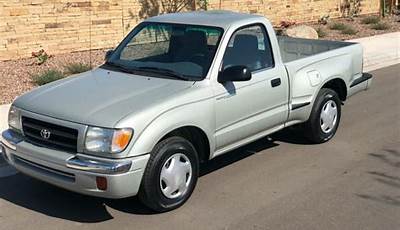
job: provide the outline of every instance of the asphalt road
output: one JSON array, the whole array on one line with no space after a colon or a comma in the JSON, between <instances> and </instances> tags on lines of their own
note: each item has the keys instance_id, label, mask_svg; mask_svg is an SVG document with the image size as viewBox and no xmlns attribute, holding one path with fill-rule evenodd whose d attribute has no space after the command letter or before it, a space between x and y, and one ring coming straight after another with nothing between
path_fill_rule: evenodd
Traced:
<instances>
[{"instance_id":1,"label":"asphalt road","mask_svg":"<svg viewBox=\"0 0 400 230\"><path fill-rule=\"evenodd\" d=\"M33 229L115 229L274 229L386 229L393 230L400 229L400 64L373 72L375 78L371 89L356 95L347 102L343 109L341 125L335 138L328 143L320 145L308 145L298 132L288 130L260 140L212 161L202 167L202 176L192 197L186 205L175 211L163 214L154 214L145 208L134 198L114 201L88 197L62 190L19 174L0 179L0 230Z\"/></svg>"}]
</instances>

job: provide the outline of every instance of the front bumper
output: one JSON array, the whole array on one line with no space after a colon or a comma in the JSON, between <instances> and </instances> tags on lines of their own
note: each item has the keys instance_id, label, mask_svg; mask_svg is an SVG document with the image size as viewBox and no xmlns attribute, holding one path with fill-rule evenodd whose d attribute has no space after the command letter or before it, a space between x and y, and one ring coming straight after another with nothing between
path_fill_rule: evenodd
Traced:
<instances>
[{"instance_id":1,"label":"front bumper","mask_svg":"<svg viewBox=\"0 0 400 230\"><path fill-rule=\"evenodd\" d=\"M149 154L137 157L122 159L109 159L90 156L78 153L73 154L33 145L25 141L21 135L11 130L7 130L2 133L0 140L4 153L4 157L9 164L14 166L19 171L27 175L74 192L95 196L109 198L122 198L136 195L139 189L141 181L149 156ZM107 190L101 190L97 188L96 177L103 177L107 179Z\"/></svg>"}]
</instances>

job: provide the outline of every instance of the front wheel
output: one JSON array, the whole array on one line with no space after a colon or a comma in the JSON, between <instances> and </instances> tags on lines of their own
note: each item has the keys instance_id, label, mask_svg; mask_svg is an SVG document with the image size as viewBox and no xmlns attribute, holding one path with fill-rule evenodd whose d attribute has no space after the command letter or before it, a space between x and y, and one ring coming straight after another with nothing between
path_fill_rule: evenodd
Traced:
<instances>
[{"instance_id":1,"label":"front wheel","mask_svg":"<svg viewBox=\"0 0 400 230\"><path fill-rule=\"evenodd\" d=\"M314 143L321 143L326 142L333 138L338 128L340 122L341 114L341 102L336 92L330 89L322 88L318 94L311 112L309 120L304 124L304 128L307 138Z\"/></svg>"},{"instance_id":2,"label":"front wheel","mask_svg":"<svg viewBox=\"0 0 400 230\"><path fill-rule=\"evenodd\" d=\"M157 212L163 212L175 209L184 204L191 195L197 182L199 171L199 162L196 150L190 142L181 137L171 137L162 141L155 146L152 152L144 173L141 187L139 193L140 200L148 207Z\"/></svg>"}]
</instances>

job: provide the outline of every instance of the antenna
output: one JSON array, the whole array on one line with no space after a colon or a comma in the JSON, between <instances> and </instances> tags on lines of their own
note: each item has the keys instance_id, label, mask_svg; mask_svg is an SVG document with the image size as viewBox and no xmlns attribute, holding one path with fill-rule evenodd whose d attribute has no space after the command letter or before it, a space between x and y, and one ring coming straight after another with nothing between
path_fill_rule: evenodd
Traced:
<instances>
[{"instance_id":1,"label":"antenna","mask_svg":"<svg viewBox=\"0 0 400 230\"><path fill-rule=\"evenodd\" d=\"M121 4L121 13L122 17L121 15L122 21L121 19L122 23L122 39L124 38L125 30L124 14L124 1L122 1Z\"/></svg>"},{"instance_id":2,"label":"antenna","mask_svg":"<svg viewBox=\"0 0 400 230\"><path fill-rule=\"evenodd\" d=\"M92 50L92 1L90 0L90 3L89 8L90 6L89 13L89 65L91 69L92 67L92 54L91 56Z\"/></svg>"}]
</instances>

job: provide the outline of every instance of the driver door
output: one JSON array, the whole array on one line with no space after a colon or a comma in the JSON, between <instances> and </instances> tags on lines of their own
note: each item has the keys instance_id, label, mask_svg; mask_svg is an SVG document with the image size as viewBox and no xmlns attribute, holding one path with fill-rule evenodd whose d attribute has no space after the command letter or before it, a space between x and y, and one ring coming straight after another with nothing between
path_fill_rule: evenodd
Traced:
<instances>
[{"instance_id":1,"label":"driver door","mask_svg":"<svg viewBox=\"0 0 400 230\"><path fill-rule=\"evenodd\" d=\"M288 81L285 69L280 66L275 66L273 55L268 35L264 25L256 24L237 30L230 39L229 43L223 58L222 70L230 66L243 65L250 69L252 73L252 80L241 82L227 82L223 84L217 84L215 90L217 95L215 99L216 121L216 146L217 152L246 141L246 138L251 138L255 136L275 127L283 125L288 115Z\"/></svg>"}]
</instances>

